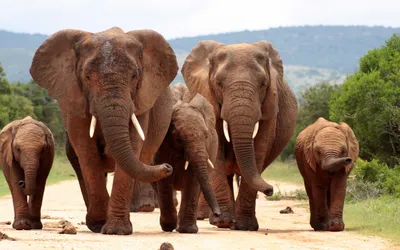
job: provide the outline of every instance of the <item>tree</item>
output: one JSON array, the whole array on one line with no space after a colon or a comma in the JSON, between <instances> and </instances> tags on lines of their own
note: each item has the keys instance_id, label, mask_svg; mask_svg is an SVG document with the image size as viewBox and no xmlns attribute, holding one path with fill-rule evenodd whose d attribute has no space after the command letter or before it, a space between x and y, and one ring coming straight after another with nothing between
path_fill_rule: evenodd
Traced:
<instances>
[{"instance_id":1,"label":"tree","mask_svg":"<svg viewBox=\"0 0 400 250\"><path fill-rule=\"evenodd\" d=\"M380 48L371 50L359 60L359 70L352 75L348 77L341 87L334 95L330 104L330 115L333 120L346 122L352 127L360 143L360 157L366 159L377 158L390 166L400 164L399 152L400 154L400 36L394 35Z\"/></svg>"},{"instance_id":2,"label":"tree","mask_svg":"<svg viewBox=\"0 0 400 250\"><path fill-rule=\"evenodd\" d=\"M339 89L338 85L329 83L328 81L323 81L310 87L303 92L298 100L299 110L296 123L296 127L294 135L290 141L281 154L281 159L285 160L293 156L294 152L295 143L297 136L304 128L313 123L320 117L324 117L324 118L329 120L329 102L334 92Z\"/></svg>"}]
</instances>

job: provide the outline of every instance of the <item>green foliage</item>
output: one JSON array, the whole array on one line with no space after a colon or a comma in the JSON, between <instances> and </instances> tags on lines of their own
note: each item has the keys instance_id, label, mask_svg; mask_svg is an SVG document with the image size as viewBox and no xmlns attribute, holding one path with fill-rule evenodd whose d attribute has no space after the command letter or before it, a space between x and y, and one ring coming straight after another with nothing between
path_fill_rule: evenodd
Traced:
<instances>
[{"instance_id":1,"label":"green foliage","mask_svg":"<svg viewBox=\"0 0 400 250\"><path fill-rule=\"evenodd\" d=\"M339 85L333 84L326 81L323 81L318 84L308 88L303 92L298 100L299 110L296 125L295 133L288 144L280 155L282 160L290 159L294 154L294 149L297 136L302 130L316 121L320 117L322 117L329 120L329 102L333 94L339 89Z\"/></svg>"},{"instance_id":2,"label":"green foliage","mask_svg":"<svg viewBox=\"0 0 400 250\"><path fill-rule=\"evenodd\" d=\"M398 166L391 168L375 159L371 161L366 161L359 158L356 162L355 167L352 173L355 177L354 180L349 180L347 188L347 195L346 199L349 201L358 201L367 199L374 198L384 195L389 195L400 198L400 166Z\"/></svg>"},{"instance_id":3,"label":"green foliage","mask_svg":"<svg viewBox=\"0 0 400 250\"><path fill-rule=\"evenodd\" d=\"M53 133L56 142L56 146L60 148L64 146L64 128L63 123L58 105L55 100L48 96L47 91L39 86L33 81L31 81L27 84L19 83L11 84L9 83L3 70L0 65L0 126L1 128L13 121L18 119L22 119L28 115L35 119L39 120L45 123Z\"/></svg>"},{"instance_id":4,"label":"green foliage","mask_svg":"<svg viewBox=\"0 0 400 250\"><path fill-rule=\"evenodd\" d=\"M400 37L394 34L381 48L372 50L366 55L360 59L360 70L349 76L338 91L334 94L330 104L330 116L332 120L346 122L351 126L357 137L360 143L360 157L367 159L376 158L390 166L393 166L400 163L398 156L400 153Z\"/></svg>"}]
</instances>

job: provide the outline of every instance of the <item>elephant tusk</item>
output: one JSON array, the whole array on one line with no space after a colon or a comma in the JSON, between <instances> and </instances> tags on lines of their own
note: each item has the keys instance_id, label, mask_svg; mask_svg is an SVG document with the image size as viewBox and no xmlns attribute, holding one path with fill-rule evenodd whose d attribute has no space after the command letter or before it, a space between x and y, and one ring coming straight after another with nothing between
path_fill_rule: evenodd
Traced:
<instances>
[{"instance_id":1,"label":"elephant tusk","mask_svg":"<svg viewBox=\"0 0 400 250\"><path fill-rule=\"evenodd\" d=\"M259 126L259 122L257 122L254 127L254 129L252 137L254 139L256 136L258 132Z\"/></svg>"},{"instance_id":2,"label":"elephant tusk","mask_svg":"<svg viewBox=\"0 0 400 250\"><path fill-rule=\"evenodd\" d=\"M189 163L188 161L185 161L185 164L184 169L187 170Z\"/></svg>"},{"instance_id":3,"label":"elephant tusk","mask_svg":"<svg viewBox=\"0 0 400 250\"><path fill-rule=\"evenodd\" d=\"M210 159L208 159L207 162L210 166L210 167L214 169L214 166Z\"/></svg>"},{"instance_id":4,"label":"elephant tusk","mask_svg":"<svg viewBox=\"0 0 400 250\"><path fill-rule=\"evenodd\" d=\"M133 113L131 117L132 122L137 131L144 142L145 138L144 133L140 125L138 120L137 119L136 115Z\"/></svg>"},{"instance_id":5,"label":"elephant tusk","mask_svg":"<svg viewBox=\"0 0 400 250\"><path fill-rule=\"evenodd\" d=\"M92 116L92 117L90 125L90 129L89 134L91 139L92 138L94 134L96 126L96 123L97 121L95 116Z\"/></svg>"},{"instance_id":6,"label":"elephant tusk","mask_svg":"<svg viewBox=\"0 0 400 250\"><path fill-rule=\"evenodd\" d=\"M228 142L230 142L230 140L228 128L228 124L224 119L223 122L223 130L225 137Z\"/></svg>"}]
</instances>

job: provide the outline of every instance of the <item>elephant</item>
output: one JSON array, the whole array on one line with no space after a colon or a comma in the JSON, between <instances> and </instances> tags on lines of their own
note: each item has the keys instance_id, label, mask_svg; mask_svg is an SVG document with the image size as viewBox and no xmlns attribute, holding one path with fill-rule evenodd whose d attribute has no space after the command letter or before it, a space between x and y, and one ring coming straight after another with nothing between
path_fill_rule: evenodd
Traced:
<instances>
[{"instance_id":1,"label":"elephant","mask_svg":"<svg viewBox=\"0 0 400 250\"><path fill-rule=\"evenodd\" d=\"M303 179L307 194L309 198L310 214L310 225L316 231L343 231L345 227L343 220L343 210L348 176L359 153L359 145L353 130L345 122L339 123L332 122L320 117L313 123L300 132L296 140L295 149L295 155L298 167Z\"/></svg>"},{"instance_id":2,"label":"elephant","mask_svg":"<svg viewBox=\"0 0 400 250\"><path fill-rule=\"evenodd\" d=\"M130 212L153 212L155 208L159 208L157 193L154 189L150 183L141 182L139 181L135 181L133 191L130 208ZM173 201L176 208L178 206L177 193L175 189L173 192Z\"/></svg>"},{"instance_id":3,"label":"elephant","mask_svg":"<svg viewBox=\"0 0 400 250\"><path fill-rule=\"evenodd\" d=\"M210 223L220 228L225 228L229 227L234 230L244 230L257 231L259 227L255 212L255 205L258 190L268 196L273 195L273 187L262 178L260 173L279 155L294 133L298 109L295 95L284 79L284 75L282 61L278 52L270 42L264 40L253 43L244 43L227 45L213 40L203 40L196 45L187 57L181 70L184 80L192 94L199 93L203 96L213 105L216 118L216 126L219 144L216 166L210 177L222 214L218 220L210 213ZM198 219L206 218L209 211L203 197L200 198ZM241 176L239 191L235 202L233 193L233 179L234 173Z\"/></svg>"},{"instance_id":4,"label":"elephant","mask_svg":"<svg viewBox=\"0 0 400 250\"><path fill-rule=\"evenodd\" d=\"M209 171L212 171L216 158L218 143L217 133L215 129L215 117L212 105L203 97L197 93L192 99L187 88L184 84L176 84L170 87L176 102L173 107L173 111L171 123L167 134L154 159L155 163L166 162L174 167L173 175L156 182L155 188L158 192L158 203L160 207L160 224L163 231L171 232L175 229L180 233L198 233L198 228L196 222L196 215L200 192L201 190L214 215L219 216L221 213L214 193L210 184L209 175ZM179 221L177 218L177 212L173 200L173 190L181 190L181 200L179 212ZM179 224L177 228L177 221Z\"/></svg>"},{"instance_id":5,"label":"elephant","mask_svg":"<svg viewBox=\"0 0 400 250\"><path fill-rule=\"evenodd\" d=\"M6 125L0 132L0 163L12 196L14 211L14 219L12 227L17 230L21 230L42 229L41 216L41 210L46 181L53 164L54 156L54 138L52 133L48 127L43 123L34 119L30 116L26 116L24 119L16 120Z\"/></svg>"},{"instance_id":6,"label":"elephant","mask_svg":"<svg viewBox=\"0 0 400 250\"><path fill-rule=\"evenodd\" d=\"M137 30L126 32L116 26L107 30L97 33L71 29L60 30L45 40L35 52L30 69L30 73L34 81L43 88L47 89L50 96L58 101L68 139L67 152L74 160L74 153L78 163L72 164L74 168L80 168L76 172L80 183L81 191L87 207L86 225L93 232L107 234L127 235L132 233L132 224L130 220L129 208L133 186L133 179L145 182L153 182L171 175L173 170L169 164L152 165L152 160L167 133L172 114L172 92L167 88L178 72L178 65L174 51L162 35L152 30ZM115 171L111 196L107 192L105 173Z\"/></svg>"}]
</instances>

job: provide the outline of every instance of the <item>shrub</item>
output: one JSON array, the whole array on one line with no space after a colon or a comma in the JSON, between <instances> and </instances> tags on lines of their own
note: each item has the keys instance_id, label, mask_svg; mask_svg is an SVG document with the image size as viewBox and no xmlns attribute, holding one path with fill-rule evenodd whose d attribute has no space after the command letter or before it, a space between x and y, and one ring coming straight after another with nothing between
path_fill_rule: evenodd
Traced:
<instances>
[{"instance_id":1,"label":"shrub","mask_svg":"<svg viewBox=\"0 0 400 250\"><path fill-rule=\"evenodd\" d=\"M388 195L400 197L400 166L398 166L391 168L375 159L371 161L365 161L361 159L357 159L353 173L355 176L355 180L349 180L347 187L347 200L358 201L367 199L371 198L375 198L386 194Z\"/></svg>"}]
</instances>

